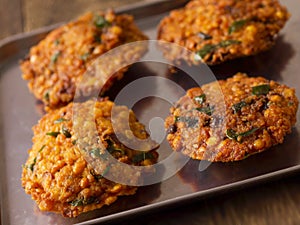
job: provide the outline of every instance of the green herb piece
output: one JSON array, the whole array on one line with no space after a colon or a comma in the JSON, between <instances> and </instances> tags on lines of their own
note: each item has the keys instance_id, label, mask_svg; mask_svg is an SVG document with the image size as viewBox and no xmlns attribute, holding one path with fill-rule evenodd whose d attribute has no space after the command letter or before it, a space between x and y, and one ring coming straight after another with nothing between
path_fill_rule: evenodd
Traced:
<instances>
[{"instance_id":1,"label":"green herb piece","mask_svg":"<svg viewBox=\"0 0 300 225\"><path fill-rule=\"evenodd\" d=\"M49 101L50 97L49 99L49 91L48 91L43 95L45 96L43 96L46 101Z\"/></svg>"},{"instance_id":2,"label":"green herb piece","mask_svg":"<svg viewBox=\"0 0 300 225\"><path fill-rule=\"evenodd\" d=\"M144 152L140 154L138 154L133 156L133 160L132 158L133 163L138 163L143 161L147 159L153 159L154 157L151 152Z\"/></svg>"},{"instance_id":3,"label":"green herb piece","mask_svg":"<svg viewBox=\"0 0 300 225\"><path fill-rule=\"evenodd\" d=\"M53 64L57 62L59 55L60 57L61 52L59 51L58 51L52 55L51 59L51 63Z\"/></svg>"},{"instance_id":4,"label":"green herb piece","mask_svg":"<svg viewBox=\"0 0 300 225\"><path fill-rule=\"evenodd\" d=\"M96 16L94 24L99 28L103 28L110 25L110 22L106 20L103 16L97 15L97 18Z\"/></svg>"},{"instance_id":5,"label":"green herb piece","mask_svg":"<svg viewBox=\"0 0 300 225\"><path fill-rule=\"evenodd\" d=\"M94 41L98 43L99 43L103 42L101 40L101 36L99 35L94 35Z\"/></svg>"},{"instance_id":6,"label":"green herb piece","mask_svg":"<svg viewBox=\"0 0 300 225\"><path fill-rule=\"evenodd\" d=\"M72 144L75 145L76 145L77 140L72 140Z\"/></svg>"},{"instance_id":7,"label":"green herb piece","mask_svg":"<svg viewBox=\"0 0 300 225\"><path fill-rule=\"evenodd\" d=\"M96 173L95 170L91 169L93 170L90 170L91 175L95 178L96 181L99 181L102 177L103 179L103 176L99 174Z\"/></svg>"},{"instance_id":8,"label":"green herb piece","mask_svg":"<svg viewBox=\"0 0 300 225\"><path fill-rule=\"evenodd\" d=\"M76 199L68 203L71 205L75 207L79 206L83 206L84 204L84 199L82 198L78 199Z\"/></svg>"},{"instance_id":9,"label":"green herb piece","mask_svg":"<svg viewBox=\"0 0 300 225\"><path fill-rule=\"evenodd\" d=\"M198 111L204 113L210 116L212 115L214 111L214 107L207 106L209 107L194 108Z\"/></svg>"},{"instance_id":10,"label":"green herb piece","mask_svg":"<svg viewBox=\"0 0 300 225\"><path fill-rule=\"evenodd\" d=\"M103 177L109 172L110 168L110 166L107 166L103 172L102 175Z\"/></svg>"},{"instance_id":11,"label":"green herb piece","mask_svg":"<svg viewBox=\"0 0 300 225\"><path fill-rule=\"evenodd\" d=\"M59 45L60 42L57 38L54 42L54 45L57 45L55 46Z\"/></svg>"},{"instance_id":12,"label":"green herb piece","mask_svg":"<svg viewBox=\"0 0 300 225\"><path fill-rule=\"evenodd\" d=\"M204 94L199 95L201 96L197 96L193 99L200 104L203 104L206 100L206 95Z\"/></svg>"},{"instance_id":13,"label":"green herb piece","mask_svg":"<svg viewBox=\"0 0 300 225\"><path fill-rule=\"evenodd\" d=\"M211 53L220 48L227 47L231 45L238 44L242 43L241 42L237 40L224 40L226 41L221 41L220 43L215 45L213 44L208 44L204 45L204 47L195 53L198 55L203 59L206 55Z\"/></svg>"},{"instance_id":14,"label":"green herb piece","mask_svg":"<svg viewBox=\"0 0 300 225\"><path fill-rule=\"evenodd\" d=\"M90 55L91 54L87 52L87 53L84 54L79 57L84 61L86 61Z\"/></svg>"},{"instance_id":15,"label":"green herb piece","mask_svg":"<svg viewBox=\"0 0 300 225\"><path fill-rule=\"evenodd\" d=\"M202 59L208 54L209 54L213 52L217 49L217 45L207 44L203 47L203 48L196 52L196 54L200 56Z\"/></svg>"},{"instance_id":16,"label":"green herb piece","mask_svg":"<svg viewBox=\"0 0 300 225\"><path fill-rule=\"evenodd\" d=\"M43 145L38 152L40 153L46 146L47 145Z\"/></svg>"},{"instance_id":17,"label":"green herb piece","mask_svg":"<svg viewBox=\"0 0 300 225\"><path fill-rule=\"evenodd\" d=\"M230 139L236 140L238 135L236 134L234 130L230 129L227 129L226 132L226 136Z\"/></svg>"},{"instance_id":18,"label":"green herb piece","mask_svg":"<svg viewBox=\"0 0 300 225\"><path fill-rule=\"evenodd\" d=\"M260 129L258 128L254 128L250 130L239 134L238 136L245 137L249 136L254 133L258 130Z\"/></svg>"},{"instance_id":19,"label":"green herb piece","mask_svg":"<svg viewBox=\"0 0 300 225\"><path fill-rule=\"evenodd\" d=\"M26 166L26 168L30 169L33 173L34 167L36 164L37 157L35 157L33 161L34 162ZM38 153L40 153L46 146L47 145L43 145L39 150Z\"/></svg>"},{"instance_id":20,"label":"green herb piece","mask_svg":"<svg viewBox=\"0 0 300 225\"><path fill-rule=\"evenodd\" d=\"M64 118L60 118L56 120L55 119L54 124L58 124L62 122L69 121L69 120Z\"/></svg>"},{"instance_id":21,"label":"green herb piece","mask_svg":"<svg viewBox=\"0 0 300 225\"><path fill-rule=\"evenodd\" d=\"M108 146L106 150L111 154L116 153L114 152L118 152L122 155L125 155L125 151L123 149L117 148L116 148L114 144L111 140L107 140L107 142Z\"/></svg>"},{"instance_id":22,"label":"green herb piece","mask_svg":"<svg viewBox=\"0 0 300 225\"><path fill-rule=\"evenodd\" d=\"M102 174L97 174L95 170L91 169L93 170L90 170L91 175L97 180L95 181L98 181L103 178L104 178L105 175L109 172L110 168L110 166L107 166L104 170Z\"/></svg>"},{"instance_id":23,"label":"green herb piece","mask_svg":"<svg viewBox=\"0 0 300 225\"><path fill-rule=\"evenodd\" d=\"M244 19L240 20L238 20L233 22L229 28L228 33L231 34L239 30L246 24L248 20Z\"/></svg>"},{"instance_id":24,"label":"green herb piece","mask_svg":"<svg viewBox=\"0 0 300 225\"><path fill-rule=\"evenodd\" d=\"M241 42L242 41L234 40L224 40L226 41L222 41L217 45L220 47L228 47L228 46L236 44L240 44Z\"/></svg>"},{"instance_id":25,"label":"green herb piece","mask_svg":"<svg viewBox=\"0 0 300 225\"><path fill-rule=\"evenodd\" d=\"M232 108L235 114L236 113L237 113L241 111L242 107L249 105L244 101L240 101L242 102L237 103L232 106Z\"/></svg>"},{"instance_id":26,"label":"green herb piece","mask_svg":"<svg viewBox=\"0 0 300 225\"><path fill-rule=\"evenodd\" d=\"M95 174L97 173L92 169L93 170L90 170L91 175L95 178L96 181L99 181L102 177L103 179L103 176L99 174Z\"/></svg>"},{"instance_id":27,"label":"green herb piece","mask_svg":"<svg viewBox=\"0 0 300 225\"><path fill-rule=\"evenodd\" d=\"M37 157L35 157L33 161L34 162L30 164L26 167L29 169L33 172L35 164L36 164Z\"/></svg>"},{"instance_id":28,"label":"green herb piece","mask_svg":"<svg viewBox=\"0 0 300 225\"><path fill-rule=\"evenodd\" d=\"M236 133L233 129L229 129L226 131L226 135L229 139L238 140L236 141L241 141L242 137L246 137L249 136L254 133L258 130L260 129L258 128L254 128L250 130L242 133L238 133L240 134Z\"/></svg>"},{"instance_id":29,"label":"green herb piece","mask_svg":"<svg viewBox=\"0 0 300 225\"><path fill-rule=\"evenodd\" d=\"M188 127L195 127L198 123L199 122L198 119L189 117L180 117L176 116L175 118L175 122L182 122L187 123Z\"/></svg>"},{"instance_id":30,"label":"green herb piece","mask_svg":"<svg viewBox=\"0 0 300 225\"><path fill-rule=\"evenodd\" d=\"M268 84L264 84L260 85L252 87L252 94L255 95L265 95L269 93L270 89L270 85Z\"/></svg>"},{"instance_id":31,"label":"green herb piece","mask_svg":"<svg viewBox=\"0 0 300 225\"><path fill-rule=\"evenodd\" d=\"M69 202L69 204L75 207L86 205L87 205L99 202L98 198L96 196L92 196L86 199L82 198L82 197L78 199L72 200L74 201Z\"/></svg>"},{"instance_id":32,"label":"green herb piece","mask_svg":"<svg viewBox=\"0 0 300 225\"><path fill-rule=\"evenodd\" d=\"M94 158L98 158L102 157L102 155L99 148L95 148L90 151L90 155Z\"/></svg>"},{"instance_id":33,"label":"green herb piece","mask_svg":"<svg viewBox=\"0 0 300 225\"><path fill-rule=\"evenodd\" d=\"M66 127L62 127L62 132L65 136L67 138L71 138L72 136L70 132Z\"/></svg>"},{"instance_id":34,"label":"green herb piece","mask_svg":"<svg viewBox=\"0 0 300 225\"><path fill-rule=\"evenodd\" d=\"M84 201L85 206L86 205L87 205L95 203L99 203L99 199L95 196L92 196L88 198Z\"/></svg>"},{"instance_id":35,"label":"green herb piece","mask_svg":"<svg viewBox=\"0 0 300 225\"><path fill-rule=\"evenodd\" d=\"M47 132L46 135L56 137L61 133L59 132Z\"/></svg>"},{"instance_id":36,"label":"green herb piece","mask_svg":"<svg viewBox=\"0 0 300 225\"><path fill-rule=\"evenodd\" d=\"M212 39L212 36L202 32L199 32L198 35L201 39L206 40Z\"/></svg>"},{"instance_id":37,"label":"green herb piece","mask_svg":"<svg viewBox=\"0 0 300 225\"><path fill-rule=\"evenodd\" d=\"M28 165L28 167L27 168L31 170L33 173L34 165L36 164L31 163L33 164Z\"/></svg>"}]
</instances>

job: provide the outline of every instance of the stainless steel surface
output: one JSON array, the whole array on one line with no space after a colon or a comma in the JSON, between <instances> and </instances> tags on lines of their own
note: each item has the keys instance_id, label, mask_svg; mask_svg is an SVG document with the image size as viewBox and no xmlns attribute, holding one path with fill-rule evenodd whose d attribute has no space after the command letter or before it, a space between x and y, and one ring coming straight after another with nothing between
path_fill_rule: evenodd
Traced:
<instances>
[{"instance_id":1,"label":"stainless steel surface","mask_svg":"<svg viewBox=\"0 0 300 225\"><path fill-rule=\"evenodd\" d=\"M5 40L0 43L0 104L1 108L0 115L0 145L1 149L0 166L1 184L0 189L1 199L0 203L2 224L8 225L31 224L43 225L54 224L62 224L66 225L75 223L90 224L123 218L124 217L149 211L165 206L214 194L218 192L240 187L291 173L300 170L300 143L299 138L300 126L298 122L294 129L292 134L288 136L283 144L272 148L266 152L250 157L243 161L231 163L215 163L211 165L203 172L198 171L199 162L192 160L178 173L171 178L158 184L139 188L137 195L121 198L111 206L82 215L75 219L66 219L54 214L40 212L30 197L24 193L20 183L21 169L27 157L27 150L31 147L32 127L41 116L36 106L36 101L27 89L26 82L21 79L21 74L18 63L25 55L30 47L44 37L47 32L58 25L52 26L26 34L22 34ZM256 56L240 59L217 66L211 68L217 78L222 79L232 75L236 72L247 72L252 75L261 75L284 83L297 89L297 95L299 99L300 80L297 74L299 69L300 55L299 25L300 17L294 0L284 1L293 15L280 35L274 49ZM137 23L152 39L156 39L156 30L157 24L166 11L183 4L183 0L179 5L154 3L160 5L158 14L153 15L153 10L147 10L152 4L135 8L122 9L138 17ZM129 73L136 76L142 76L153 75L153 67L157 76L167 77L188 89L193 84L181 74L169 75L166 66L152 63L145 63L131 68ZM136 107L135 111L142 122L147 123L149 119L144 110L156 112L158 107L160 112L167 114L169 105L158 99L147 99ZM163 143L163 148L168 149L167 143ZM298 110L297 119L300 120L300 114ZM130 81L124 80L123 84ZM115 93L111 93L112 98Z\"/></svg>"}]
</instances>

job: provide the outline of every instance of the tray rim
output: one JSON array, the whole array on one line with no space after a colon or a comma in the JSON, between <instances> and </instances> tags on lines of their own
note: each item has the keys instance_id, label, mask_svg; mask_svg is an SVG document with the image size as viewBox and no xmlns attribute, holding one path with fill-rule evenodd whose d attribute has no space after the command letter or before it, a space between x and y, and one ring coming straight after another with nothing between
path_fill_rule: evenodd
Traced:
<instances>
[{"instance_id":1,"label":"tray rim","mask_svg":"<svg viewBox=\"0 0 300 225\"><path fill-rule=\"evenodd\" d=\"M173 206L176 204L184 204L188 201L194 201L222 193L226 191L234 191L238 189L256 185L284 177L293 175L295 173L300 171L300 164L277 170L253 177L230 183L216 187L210 188L206 190L196 192L169 199L143 206L104 216L75 224L73 225L91 225L121 219L136 214L140 215L148 212L169 206ZM0 40L0 51L8 46L25 39L29 39L41 35L46 35L47 33L61 25L67 22L61 22L37 28L31 31L19 33L6 37ZM139 2L114 9L118 13L127 13L133 10L137 10L141 8L158 5L162 3L175 3L175 1L179 4L183 4L189 0L152 0L154 1ZM6 217L3 213L3 209L1 204L3 197L3 188L0 184L0 225L2 225L2 219ZM0 56L0 71L6 60L1 60L1 53ZM14 56L14 52L9 52L8 57ZM158 12L153 14L154 16L162 13ZM23 48L27 48L30 46L26 46ZM0 159L1 162L4 159Z\"/></svg>"}]
</instances>

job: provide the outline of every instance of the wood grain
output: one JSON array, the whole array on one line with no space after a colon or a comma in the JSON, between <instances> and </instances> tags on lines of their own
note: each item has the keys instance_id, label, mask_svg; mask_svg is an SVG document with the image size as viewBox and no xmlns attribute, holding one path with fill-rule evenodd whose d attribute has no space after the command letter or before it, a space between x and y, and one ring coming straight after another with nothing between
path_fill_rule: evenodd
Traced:
<instances>
[{"instance_id":1,"label":"wood grain","mask_svg":"<svg viewBox=\"0 0 300 225\"><path fill-rule=\"evenodd\" d=\"M112 0L109 1L105 0L49 0L44 1L38 0L33 0L27 1L23 0L24 26L24 30L27 31L40 27L61 22L65 22L75 18L84 13L88 11L94 11L117 7L138 2L141 0L124 0L126 1Z\"/></svg>"},{"instance_id":2,"label":"wood grain","mask_svg":"<svg viewBox=\"0 0 300 225\"><path fill-rule=\"evenodd\" d=\"M19 0L1 0L0 3L0 39L14 34L21 33L23 30L22 17L22 9L21 1Z\"/></svg>"},{"instance_id":3,"label":"wood grain","mask_svg":"<svg viewBox=\"0 0 300 225\"><path fill-rule=\"evenodd\" d=\"M185 204L180 207L160 210L154 214L148 215L140 216L131 221L124 222L122 225L142 224L147 225L220 225L296 225L300 224L300 197L299 192L300 178L296 175L284 179L261 184L237 190L233 190L229 192L210 197L206 199L195 201L189 204Z\"/></svg>"}]
</instances>

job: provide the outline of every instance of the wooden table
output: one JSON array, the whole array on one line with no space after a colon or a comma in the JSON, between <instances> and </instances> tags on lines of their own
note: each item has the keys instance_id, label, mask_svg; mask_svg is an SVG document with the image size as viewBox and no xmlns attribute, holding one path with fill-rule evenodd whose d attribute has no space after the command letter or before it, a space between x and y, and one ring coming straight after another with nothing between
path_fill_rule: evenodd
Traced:
<instances>
[{"instance_id":1,"label":"wooden table","mask_svg":"<svg viewBox=\"0 0 300 225\"><path fill-rule=\"evenodd\" d=\"M299 174L294 174L286 177L249 187L220 194L174 208L160 210L151 214L137 217L129 221L125 221L121 224L172 225L180 225L184 224L191 225L195 224L210 225L295 225L300 224L300 183ZM14 34L25 32L47 25L69 20L81 14L85 11L118 6L136 2L139 0L112 0L108 1L104 0L66 0L62 1L48 0L0 0L0 40Z\"/></svg>"}]
</instances>

